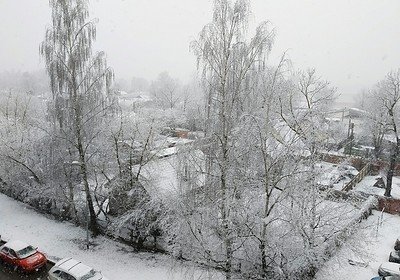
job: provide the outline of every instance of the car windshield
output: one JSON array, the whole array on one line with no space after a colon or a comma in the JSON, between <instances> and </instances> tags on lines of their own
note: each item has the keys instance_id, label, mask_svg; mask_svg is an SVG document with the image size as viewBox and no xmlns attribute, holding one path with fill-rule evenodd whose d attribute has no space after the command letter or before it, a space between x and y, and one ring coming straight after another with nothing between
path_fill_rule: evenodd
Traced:
<instances>
[{"instance_id":1,"label":"car windshield","mask_svg":"<svg viewBox=\"0 0 400 280\"><path fill-rule=\"evenodd\" d=\"M97 279L101 279L101 277L99 276L101 276L100 272L96 271L93 269L91 270L86 274L79 279L82 280L88 280L92 278Z\"/></svg>"},{"instance_id":2,"label":"car windshield","mask_svg":"<svg viewBox=\"0 0 400 280\"><path fill-rule=\"evenodd\" d=\"M17 256L22 259L25 258L26 258L36 253L36 249L31 246L29 246L25 248L16 252Z\"/></svg>"}]
</instances>

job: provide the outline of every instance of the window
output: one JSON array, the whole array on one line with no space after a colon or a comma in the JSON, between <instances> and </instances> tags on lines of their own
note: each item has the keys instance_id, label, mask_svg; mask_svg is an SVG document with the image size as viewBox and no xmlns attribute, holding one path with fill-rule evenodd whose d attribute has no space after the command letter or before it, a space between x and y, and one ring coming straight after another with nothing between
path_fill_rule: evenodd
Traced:
<instances>
[{"instance_id":1,"label":"window","mask_svg":"<svg viewBox=\"0 0 400 280\"><path fill-rule=\"evenodd\" d=\"M51 273L57 276L58 276L62 273L61 272L60 270L57 270Z\"/></svg>"},{"instance_id":2,"label":"window","mask_svg":"<svg viewBox=\"0 0 400 280\"><path fill-rule=\"evenodd\" d=\"M17 255L14 250L10 249L9 251L9 255L14 258L17 258Z\"/></svg>"},{"instance_id":3,"label":"window","mask_svg":"<svg viewBox=\"0 0 400 280\"><path fill-rule=\"evenodd\" d=\"M76 278L69 274L63 271L60 271L60 274L57 276L64 280L76 280Z\"/></svg>"},{"instance_id":4,"label":"window","mask_svg":"<svg viewBox=\"0 0 400 280\"><path fill-rule=\"evenodd\" d=\"M1 251L2 253L7 254L9 253L9 248L8 247L4 247Z\"/></svg>"},{"instance_id":5,"label":"window","mask_svg":"<svg viewBox=\"0 0 400 280\"><path fill-rule=\"evenodd\" d=\"M18 257L22 259L25 258L26 258L36 253L36 249L31 246L29 246L23 249L18 251L17 253Z\"/></svg>"}]
</instances>

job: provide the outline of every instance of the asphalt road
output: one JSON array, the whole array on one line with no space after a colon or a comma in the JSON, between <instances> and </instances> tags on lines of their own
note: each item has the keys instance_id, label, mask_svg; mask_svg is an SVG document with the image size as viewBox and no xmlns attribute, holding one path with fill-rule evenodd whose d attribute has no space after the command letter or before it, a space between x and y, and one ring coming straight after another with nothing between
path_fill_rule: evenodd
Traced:
<instances>
[{"instance_id":1,"label":"asphalt road","mask_svg":"<svg viewBox=\"0 0 400 280\"><path fill-rule=\"evenodd\" d=\"M47 264L45 268L43 268L37 272L32 273L28 274L23 274L19 272L15 272L12 268L1 263L0 264L0 280L46 280L47 273L48 271L51 267L51 265Z\"/></svg>"}]
</instances>

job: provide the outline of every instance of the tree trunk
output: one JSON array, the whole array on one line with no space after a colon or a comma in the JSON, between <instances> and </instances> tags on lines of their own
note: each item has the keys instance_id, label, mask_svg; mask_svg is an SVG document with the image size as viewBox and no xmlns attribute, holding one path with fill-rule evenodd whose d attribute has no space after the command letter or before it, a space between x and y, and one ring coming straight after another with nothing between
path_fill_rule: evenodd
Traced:
<instances>
[{"instance_id":1,"label":"tree trunk","mask_svg":"<svg viewBox=\"0 0 400 280\"><path fill-rule=\"evenodd\" d=\"M96 215L93 204L93 200L92 200L90 188L88 180L87 167L85 152L83 145L82 124L82 110L79 103L78 94L76 90L73 93L73 107L75 116L75 126L76 148L78 149L79 157L80 167L82 178L84 185L84 189L86 197L86 201L89 212L90 221L89 223L89 227L92 232L93 236L97 236L99 234L99 230L97 222ZM76 85L75 76L73 74L73 85ZM76 86L73 87L76 89Z\"/></svg>"},{"instance_id":2,"label":"tree trunk","mask_svg":"<svg viewBox=\"0 0 400 280\"><path fill-rule=\"evenodd\" d=\"M263 280L264 279L267 279L267 263L266 258L267 260L266 247L266 241L264 240L262 240L259 247L261 252L261 256L262 272L261 271Z\"/></svg>"},{"instance_id":3,"label":"tree trunk","mask_svg":"<svg viewBox=\"0 0 400 280\"><path fill-rule=\"evenodd\" d=\"M393 131L396 137L396 142L394 146L394 148L391 154L390 160L389 169L387 173L387 182L385 191L384 196L389 197L391 196L392 185L392 181L396 165L396 161L399 154L400 146L400 140L398 136L397 129L394 112L393 110L394 104L393 106L388 112L390 116L392 121Z\"/></svg>"},{"instance_id":4,"label":"tree trunk","mask_svg":"<svg viewBox=\"0 0 400 280\"><path fill-rule=\"evenodd\" d=\"M399 151L399 144L396 143L394 150L391 154L390 159L389 169L387 173L387 182L385 191L384 196L389 197L391 197L392 183L393 178L395 169L396 167L396 161Z\"/></svg>"},{"instance_id":5,"label":"tree trunk","mask_svg":"<svg viewBox=\"0 0 400 280\"><path fill-rule=\"evenodd\" d=\"M89 227L92 232L93 235L96 236L99 234L99 229L97 221L96 214L94 208L89 185L88 180L87 171L87 167L85 159L85 156L82 144L80 137L78 137L78 147L80 162L81 172L83 179L82 177L84 184L84 189L86 196L87 208L88 206L90 220Z\"/></svg>"}]
</instances>

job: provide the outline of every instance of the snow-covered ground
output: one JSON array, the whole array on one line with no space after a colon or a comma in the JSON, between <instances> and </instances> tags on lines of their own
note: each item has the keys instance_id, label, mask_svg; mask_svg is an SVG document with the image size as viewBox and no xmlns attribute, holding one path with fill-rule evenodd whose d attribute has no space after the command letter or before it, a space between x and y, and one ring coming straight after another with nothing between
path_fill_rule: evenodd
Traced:
<instances>
[{"instance_id":1,"label":"snow-covered ground","mask_svg":"<svg viewBox=\"0 0 400 280\"><path fill-rule=\"evenodd\" d=\"M383 196L385 191L385 189L376 187L372 187L376 182L377 179L382 176L377 175L375 176L366 176L362 181L358 183L355 189L355 191L360 191L365 193L379 195ZM393 177L392 191L391 194L393 198L395 198L400 199L400 177ZM384 181L385 181L386 184L386 178Z\"/></svg>"},{"instance_id":2,"label":"snow-covered ground","mask_svg":"<svg viewBox=\"0 0 400 280\"><path fill-rule=\"evenodd\" d=\"M88 250L84 250L85 231L67 222L59 222L44 216L36 212L31 208L0 193L0 234L3 239L7 240L16 239L25 241L33 245L38 246L40 250L44 251L51 259L66 257L73 257L103 272L108 278L116 280L179 280L222 279L221 275L214 271L207 271L200 268L189 263L181 263L165 255L146 253L137 253L130 247L103 237L99 237L92 241L97 245Z\"/></svg>"},{"instance_id":3,"label":"snow-covered ground","mask_svg":"<svg viewBox=\"0 0 400 280\"><path fill-rule=\"evenodd\" d=\"M358 174L357 169L350 165L344 163L342 164L334 164L326 162L320 162L316 164L315 168L319 175L318 180L317 178L319 184L327 186L332 187L337 190L342 190L345 185L350 182L352 178Z\"/></svg>"},{"instance_id":4,"label":"snow-covered ground","mask_svg":"<svg viewBox=\"0 0 400 280\"><path fill-rule=\"evenodd\" d=\"M359 228L356 232L329 261L327 261L320 271L316 274L315 280L334 280L339 279L368 280L378 275L377 270L382 262L387 262L390 253L393 249L394 244L397 238L400 234L400 217L395 215L373 211L373 214L365 221L361 223ZM349 260L360 262L359 266L349 264Z\"/></svg>"}]
</instances>

